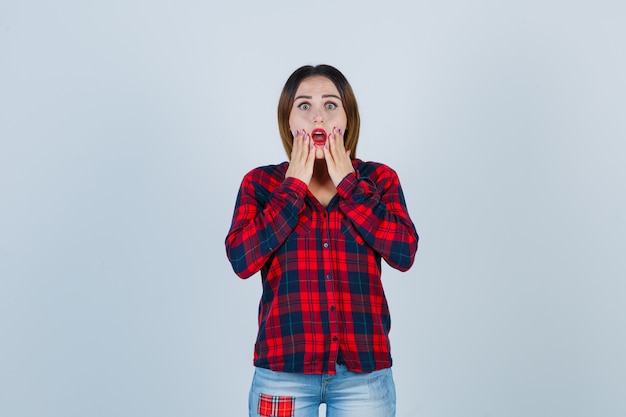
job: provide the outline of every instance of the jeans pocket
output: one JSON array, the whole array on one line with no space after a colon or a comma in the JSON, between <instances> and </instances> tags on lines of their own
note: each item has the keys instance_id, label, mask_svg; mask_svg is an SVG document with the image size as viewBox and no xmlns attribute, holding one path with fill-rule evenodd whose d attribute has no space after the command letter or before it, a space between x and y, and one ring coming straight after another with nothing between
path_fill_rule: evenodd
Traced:
<instances>
[{"instance_id":1,"label":"jeans pocket","mask_svg":"<svg viewBox=\"0 0 626 417\"><path fill-rule=\"evenodd\" d=\"M392 375L391 368L386 368L372 373L370 378L368 381L369 396L370 402L374 403L384 401L391 401L395 402L395 386Z\"/></svg>"}]
</instances>

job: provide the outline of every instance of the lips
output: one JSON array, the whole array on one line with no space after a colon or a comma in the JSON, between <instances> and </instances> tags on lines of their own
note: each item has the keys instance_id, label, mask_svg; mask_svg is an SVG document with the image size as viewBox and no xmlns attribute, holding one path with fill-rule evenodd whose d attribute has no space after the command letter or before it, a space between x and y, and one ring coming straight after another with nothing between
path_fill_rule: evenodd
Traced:
<instances>
[{"instance_id":1,"label":"lips","mask_svg":"<svg viewBox=\"0 0 626 417\"><path fill-rule=\"evenodd\" d=\"M311 137L315 145L318 145L323 146L326 142L327 138L327 134L326 131L320 128L315 128L311 133Z\"/></svg>"}]
</instances>

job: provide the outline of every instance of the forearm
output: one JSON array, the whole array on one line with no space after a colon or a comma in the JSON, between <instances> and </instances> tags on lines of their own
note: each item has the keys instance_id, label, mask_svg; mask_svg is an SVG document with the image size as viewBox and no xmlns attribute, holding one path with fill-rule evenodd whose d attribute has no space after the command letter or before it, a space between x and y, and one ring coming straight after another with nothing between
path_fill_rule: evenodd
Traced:
<instances>
[{"instance_id":1,"label":"forearm","mask_svg":"<svg viewBox=\"0 0 626 417\"><path fill-rule=\"evenodd\" d=\"M339 205L340 209L351 222L364 241L368 245L381 255L390 266L402 271L406 271L412 266L418 245L418 235L408 214L400 186L394 174L393 178L385 184L376 184L368 178L358 178L358 175L350 175L341 182L338 188L338 192L342 198Z\"/></svg>"},{"instance_id":2,"label":"forearm","mask_svg":"<svg viewBox=\"0 0 626 417\"><path fill-rule=\"evenodd\" d=\"M235 273L242 278L248 278L260 270L278 247L284 242L298 223L298 216L303 207L306 190L306 184L294 178L287 178L283 184L272 191L266 203L258 201L255 189L252 185L242 185L238 198L231 228L226 238L226 252Z\"/></svg>"}]
</instances>

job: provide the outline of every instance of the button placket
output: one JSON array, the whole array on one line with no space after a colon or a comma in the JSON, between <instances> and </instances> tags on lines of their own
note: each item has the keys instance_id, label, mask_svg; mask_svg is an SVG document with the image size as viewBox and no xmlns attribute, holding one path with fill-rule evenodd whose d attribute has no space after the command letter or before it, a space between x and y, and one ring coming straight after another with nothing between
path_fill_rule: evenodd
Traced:
<instances>
[{"instance_id":1,"label":"button placket","mask_svg":"<svg viewBox=\"0 0 626 417\"><path fill-rule=\"evenodd\" d=\"M331 236L334 237L336 232L333 228L338 220L337 213L331 210L323 219L324 229L321 238L322 255L324 262L326 298L329 314L329 334L328 334L330 345L330 358L336 358L337 352L339 348L339 328L337 304L335 297L335 293L334 288L335 284L334 279L334 264L335 260L331 248Z\"/></svg>"}]
</instances>

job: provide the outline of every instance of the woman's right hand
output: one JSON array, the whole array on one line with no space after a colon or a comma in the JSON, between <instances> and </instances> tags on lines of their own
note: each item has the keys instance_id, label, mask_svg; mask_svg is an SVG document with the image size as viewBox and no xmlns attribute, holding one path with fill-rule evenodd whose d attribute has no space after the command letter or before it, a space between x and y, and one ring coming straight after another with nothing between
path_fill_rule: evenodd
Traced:
<instances>
[{"instance_id":1,"label":"woman's right hand","mask_svg":"<svg viewBox=\"0 0 626 417\"><path fill-rule=\"evenodd\" d=\"M311 180L313 173L313 168L315 160L315 153L314 146L309 134L302 130L298 130L294 136L290 163L285 175L286 177L293 177L301 180L308 186Z\"/></svg>"}]
</instances>

